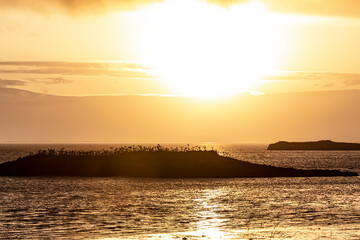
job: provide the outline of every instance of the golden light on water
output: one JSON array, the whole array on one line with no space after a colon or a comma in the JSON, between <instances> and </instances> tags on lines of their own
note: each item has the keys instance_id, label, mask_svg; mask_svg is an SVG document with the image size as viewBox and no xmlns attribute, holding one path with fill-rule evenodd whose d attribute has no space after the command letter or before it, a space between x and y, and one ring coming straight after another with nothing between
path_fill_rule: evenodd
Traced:
<instances>
[{"instance_id":1,"label":"golden light on water","mask_svg":"<svg viewBox=\"0 0 360 240\"><path fill-rule=\"evenodd\" d=\"M191 0L178 1L174 0L168 0L162 3L155 4L143 9L131 13L131 19L136 22L135 39L134 44L140 58L151 65L154 73L176 93L192 97L211 98L227 96L240 92L252 90L258 84L260 79L280 63L284 49L284 43L278 16L270 12L260 2L251 2L226 8L210 4L203 1Z\"/></svg>"},{"instance_id":2,"label":"golden light on water","mask_svg":"<svg viewBox=\"0 0 360 240\"><path fill-rule=\"evenodd\" d=\"M198 223L197 228L198 229L195 235L201 236L207 239L224 239L225 233L220 230L223 221L218 211L225 210L225 206L218 202L216 199L228 193L227 189L217 189L215 190L207 190L201 193L199 197L196 201L198 205L197 214L201 219Z\"/></svg>"}]
</instances>

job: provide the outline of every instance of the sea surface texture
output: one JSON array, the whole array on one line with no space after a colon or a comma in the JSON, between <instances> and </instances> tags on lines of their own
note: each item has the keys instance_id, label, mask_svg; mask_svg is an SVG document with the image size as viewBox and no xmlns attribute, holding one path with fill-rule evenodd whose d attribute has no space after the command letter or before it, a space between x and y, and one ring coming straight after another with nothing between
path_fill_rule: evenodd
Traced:
<instances>
[{"instance_id":1,"label":"sea surface texture","mask_svg":"<svg viewBox=\"0 0 360 240\"><path fill-rule=\"evenodd\" d=\"M62 177L46 178L0 177L0 239L7 239L186 239L346 239L360 239L360 177L287 178L221 179L162 179L108 178L80 178ZM224 154L243 160L277 166L311 169L336 169L360 172L360 151L266 151L266 145L209 145ZM105 149L120 146L116 144L55 144L51 145L31 144L0 144L0 162L13 160L37 149L57 148L85 150L94 149Z\"/></svg>"}]
</instances>

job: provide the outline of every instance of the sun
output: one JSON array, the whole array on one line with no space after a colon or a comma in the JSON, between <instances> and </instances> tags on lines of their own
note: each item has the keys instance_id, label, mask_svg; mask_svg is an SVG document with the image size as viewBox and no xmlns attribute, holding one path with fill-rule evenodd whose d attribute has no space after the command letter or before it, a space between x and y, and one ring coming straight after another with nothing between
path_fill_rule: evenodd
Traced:
<instances>
[{"instance_id":1,"label":"sun","mask_svg":"<svg viewBox=\"0 0 360 240\"><path fill-rule=\"evenodd\" d=\"M241 92L254 90L262 77L275 68L282 58L283 45L276 15L268 11L264 6L257 2L251 2L227 8L197 0L168 0L131 13L135 23L135 36L133 45L140 59L150 65L156 75L177 94L202 98L213 98L229 96Z\"/></svg>"}]
</instances>

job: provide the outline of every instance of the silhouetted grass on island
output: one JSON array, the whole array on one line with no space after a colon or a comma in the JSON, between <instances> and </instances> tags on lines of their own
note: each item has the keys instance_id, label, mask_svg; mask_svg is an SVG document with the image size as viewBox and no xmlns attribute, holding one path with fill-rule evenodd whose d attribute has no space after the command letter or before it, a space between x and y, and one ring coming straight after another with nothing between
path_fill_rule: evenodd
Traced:
<instances>
[{"instance_id":1,"label":"silhouetted grass on island","mask_svg":"<svg viewBox=\"0 0 360 240\"><path fill-rule=\"evenodd\" d=\"M234 159L229 157L221 156L215 151L200 146L194 147L170 148L165 148L159 145L153 147L139 146L130 146L98 151L66 151L62 149L58 151L53 149L39 151L11 162L6 162L0 165L0 175L5 176L87 176L92 177L99 176L109 176L167 178L225 178L248 177L303 177L326 176L357 176L358 174L350 172L343 172L335 170L302 170L290 168L283 168L257 164Z\"/></svg>"}]
</instances>

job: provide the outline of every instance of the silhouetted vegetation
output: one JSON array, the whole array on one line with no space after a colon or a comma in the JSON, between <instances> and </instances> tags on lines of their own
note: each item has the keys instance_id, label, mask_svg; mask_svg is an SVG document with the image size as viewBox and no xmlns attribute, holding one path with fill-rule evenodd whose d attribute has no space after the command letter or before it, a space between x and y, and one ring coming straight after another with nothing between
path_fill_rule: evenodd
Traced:
<instances>
[{"instance_id":1,"label":"silhouetted vegetation","mask_svg":"<svg viewBox=\"0 0 360 240\"><path fill-rule=\"evenodd\" d=\"M59 150L53 149L39 150L35 153L32 152L28 155L35 156L47 156L45 155L53 156L116 156L120 155L124 153L137 152L192 152L196 151L201 152L217 152L213 148L209 149L205 146L192 146L188 145L184 147L164 147L159 144L155 146L132 145L119 147L116 148L112 147L108 150L103 149L95 151L96 150L89 150L85 151L77 150L66 150L63 148Z\"/></svg>"},{"instance_id":2,"label":"silhouetted vegetation","mask_svg":"<svg viewBox=\"0 0 360 240\"><path fill-rule=\"evenodd\" d=\"M267 150L360 150L360 144L356 143L332 142L334 141L328 140L320 140L322 141L310 142L292 142L280 141L276 143L272 144L268 146Z\"/></svg>"},{"instance_id":3,"label":"silhouetted vegetation","mask_svg":"<svg viewBox=\"0 0 360 240\"><path fill-rule=\"evenodd\" d=\"M173 148L165 148L160 145L148 147L139 145L116 148L112 148L109 150L91 151L56 150L54 149L42 150L11 162L7 162L0 165L0 175L7 176L106 176L141 177L180 178L223 178L246 177L288 177L311 176L356 176L357 174L349 172L342 172L335 170L301 170L289 168L283 168L257 164L239 160L224 156L220 156L216 151L208 149L202 146Z\"/></svg>"}]
</instances>

